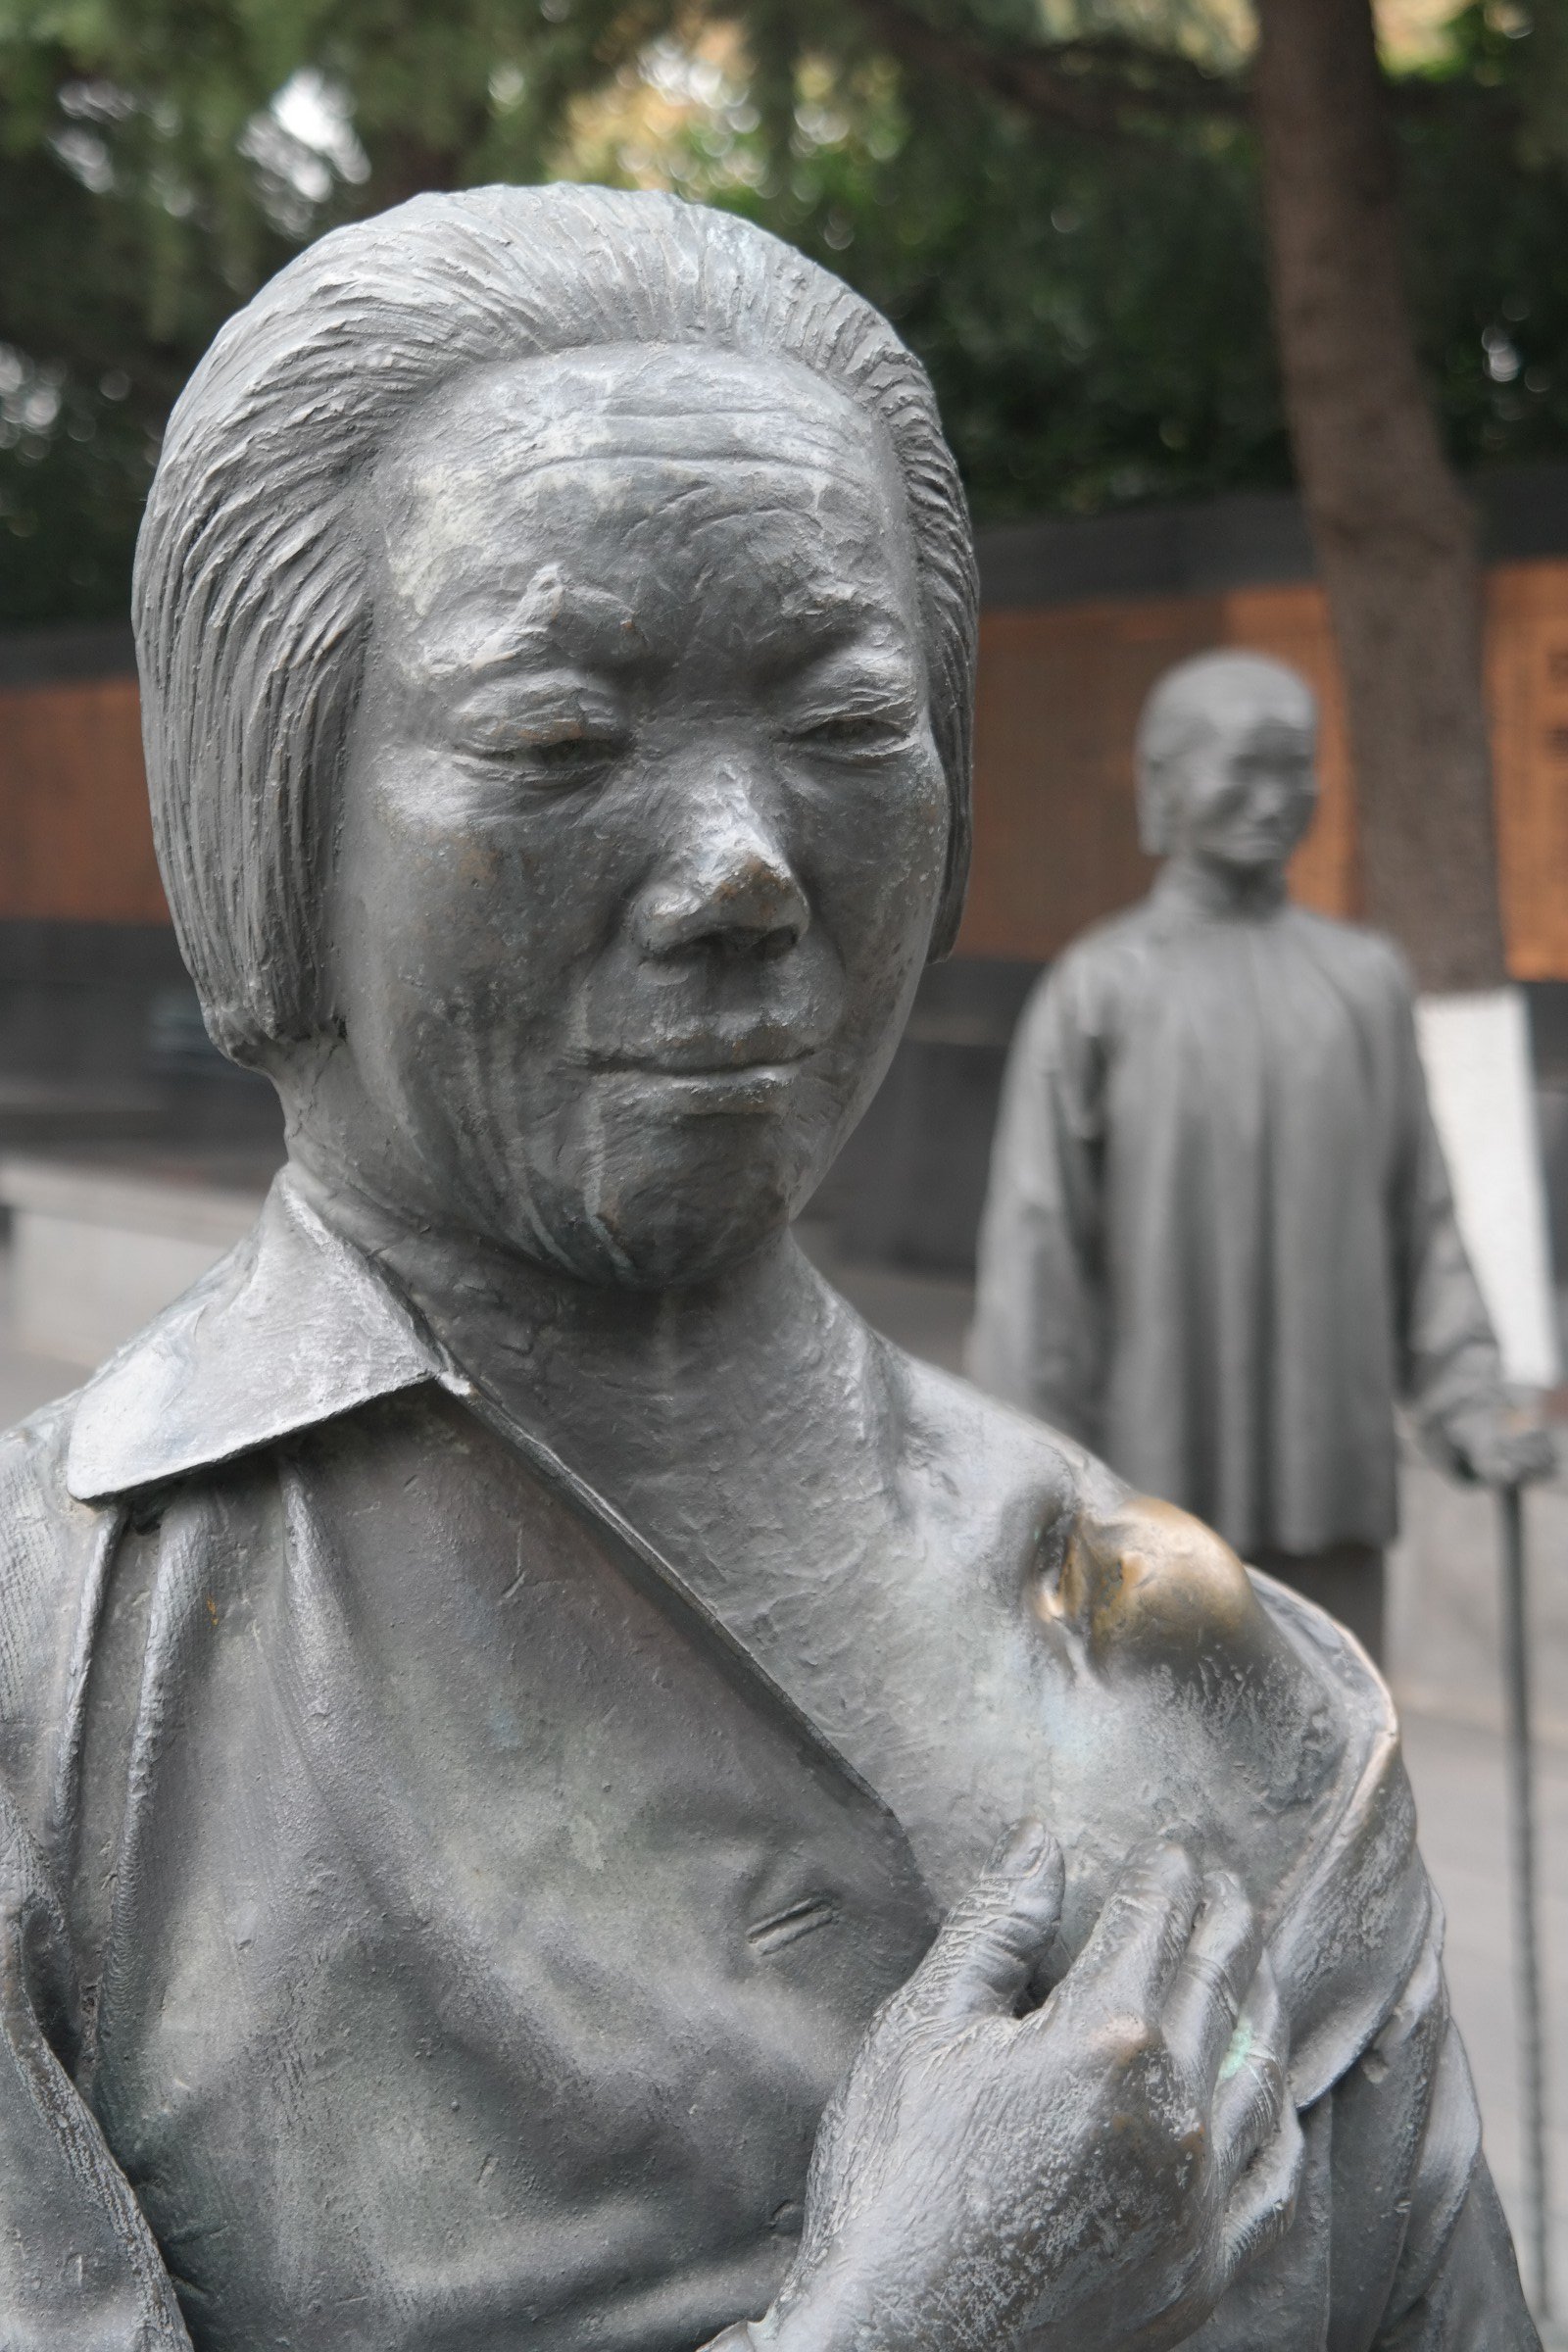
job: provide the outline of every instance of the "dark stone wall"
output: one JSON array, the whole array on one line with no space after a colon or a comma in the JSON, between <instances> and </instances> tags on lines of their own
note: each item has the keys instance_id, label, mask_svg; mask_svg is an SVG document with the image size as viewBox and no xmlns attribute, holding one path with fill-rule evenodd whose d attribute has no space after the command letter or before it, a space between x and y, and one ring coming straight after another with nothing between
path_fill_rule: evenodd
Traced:
<instances>
[{"instance_id":1,"label":"dark stone wall","mask_svg":"<svg viewBox=\"0 0 1568 2352\"><path fill-rule=\"evenodd\" d=\"M153 1008L163 991L190 991L172 930L168 926L14 920L0 922L0 1072L6 1076L123 1089L145 1078Z\"/></svg>"},{"instance_id":2,"label":"dark stone wall","mask_svg":"<svg viewBox=\"0 0 1568 2352\"><path fill-rule=\"evenodd\" d=\"M976 1233L987 1181L992 1134L1011 1031L1040 966L1004 959L956 958L929 968L922 980L911 1018L883 1085L815 1200L814 1212L832 1219L841 1252L862 1262L960 1273L972 1270Z\"/></svg>"},{"instance_id":3,"label":"dark stone wall","mask_svg":"<svg viewBox=\"0 0 1568 2352\"><path fill-rule=\"evenodd\" d=\"M281 1115L270 1084L228 1062L208 1040L192 987L168 925L0 920L0 1149L156 1153L240 1162L246 1174L281 1157Z\"/></svg>"},{"instance_id":4,"label":"dark stone wall","mask_svg":"<svg viewBox=\"0 0 1568 2352\"><path fill-rule=\"evenodd\" d=\"M1287 493L1236 493L1201 502L1178 503L1084 518L1056 518L997 528L977 534L983 604L990 609L1029 608L1121 598L1214 594L1231 588L1310 580L1316 570L1299 501ZM1479 476L1469 484L1479 512L1484 561L1494 564L1568 555L1568 465L1543 464L1502 469Z\"/></svg>"}]
</instances>

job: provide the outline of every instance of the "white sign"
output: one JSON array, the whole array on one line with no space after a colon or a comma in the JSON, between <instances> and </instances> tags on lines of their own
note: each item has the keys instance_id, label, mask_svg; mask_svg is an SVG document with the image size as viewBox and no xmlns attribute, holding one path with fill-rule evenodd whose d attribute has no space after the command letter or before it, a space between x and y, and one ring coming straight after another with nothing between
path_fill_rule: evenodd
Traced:
<instances>
[{"instance_id":1,"label":"white sign","mask_svg":"<svg viewBox=\"0 0 1568 2352\"><path fill-rule=\"evenodd\" d=\"M1484 993L1425 998L1417 1004L1417 1028L1433 1113L1451 1176L1460 1230L1498 1339L1506 1379L1521 1386L1546 1390L1562 1377L1555 1301L1551 1280L1547 1215L1526 1004L1522 992L1511 987Z\"/></svg>"}]
</instances>

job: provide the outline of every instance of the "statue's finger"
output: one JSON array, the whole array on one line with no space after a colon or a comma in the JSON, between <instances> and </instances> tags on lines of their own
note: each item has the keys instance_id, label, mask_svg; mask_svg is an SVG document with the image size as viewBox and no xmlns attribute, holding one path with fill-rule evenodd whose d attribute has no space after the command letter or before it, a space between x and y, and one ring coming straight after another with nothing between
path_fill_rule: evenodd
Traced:
<instances>
[{"instance_id":1,"label":"statue's finger","mask_svg":"<svg viewBox=\"0 0 1568 2352\"><path fill-rule=\"evenodd\" d=\"M1213 2090L1262 1953L1262 1936L1253 1905L1239 1881L1229 1872L1206 1873L1202 1883L1202 1902L1189 1944L1178 1965L1165 2011L1166 2039L1174 2054L1192 2071L1205 2096Z\"/></svg>"},{"instance_id":2,"label":"statue's finger","mask_svg":"<svg viewBox=\"0 0 1568 2352\"><path fill-rule=\"evenodd\" d=\"M1271 1969L1265 1955L1220 2060L1211 2110L1211 2143L1221 2182L1227 2192L1276 2135L1289 2107L1288 2076L1289 2046L1288 2026Z\"/></svg>"},{"instance_id":3,"label":"statue's finger","mask_svg":"<svg viewBox=\"0 0 1568 2352\"><path fill-rule=\"evenodd\" d=\"M1295 2220L1305 2157L1305 2144L1295 2107L1287 2098L1275 2132L1234 2187L1227 2207L1223 2227L1222 2275L1226 2287L1240 2273L1288 2233Z\"/></svg>"},{"instance_id":4,"label":"statue's finger","mask_svg":"<svg viewBox=\"0 0 1568 2352\"><path fill-rule=\"evenodd\" d=\"M900 2004L906 2013L927 2018L1011 2013L1051 1943L1059 1919L1064 1874L1061 1852L1054 1838L1037 1821L1020 1822L1001 1843L974 1887L950 1913L931 1949L906 1988Z\"/></svg>"},{"instance_id":5,"label":"statue's finger","mask_svg":"<svg viewBox=\"0 0 1568 2352\"><path fill-rule=\"evenodd\" d=\"M1160 2012L1187 1947L1201 1897L1201 1882L1197 1867L1181 1845L1163 1838L1141 1847L1119 1874L1082 1951L1058 1988L1071 2005L1154 2018Z\"/></svg>"}]
</instances>

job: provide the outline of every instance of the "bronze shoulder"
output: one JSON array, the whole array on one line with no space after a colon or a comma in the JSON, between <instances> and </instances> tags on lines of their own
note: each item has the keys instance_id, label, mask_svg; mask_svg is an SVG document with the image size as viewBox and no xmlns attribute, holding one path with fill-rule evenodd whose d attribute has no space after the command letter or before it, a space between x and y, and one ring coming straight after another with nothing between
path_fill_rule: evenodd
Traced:
<instances>
[{"instance_id":1,"label":"bronze shoulder","mask_svg":"<svg viewBox=\"0 0 1568 2352\"><path fill-rule=\"evenodd\" d=\"M1040 1612L1058 1616L1079 1631L1096 1665L1108 1666L1119 1658L1171 1665L1181 1661L1196 1662L1217 1649L1247 1648L1267 1636L1261 1607L1246 1567L1221 1538L1186 1511L1156 1498L1129 1494L1109 1509L1080 1510L1068 1534L1058 1574L1040 1589Z\"/></svg>"}]
</instances>

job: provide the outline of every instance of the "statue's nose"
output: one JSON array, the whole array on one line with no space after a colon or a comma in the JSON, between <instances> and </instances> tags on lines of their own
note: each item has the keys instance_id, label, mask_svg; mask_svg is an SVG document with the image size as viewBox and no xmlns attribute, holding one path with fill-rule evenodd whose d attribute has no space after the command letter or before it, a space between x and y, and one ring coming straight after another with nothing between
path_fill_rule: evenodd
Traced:
<instances>
[{"instance_id":1,"label":"statue's nose","mask_svg":"<svg viewBox=\"0 0 1568 2352\"><path fill-rule=\"evenodd\" d=\"M701 951L764 958L793 948L809 926L809 906L786 850L750 792L730 786L695 812L687 837L675 844L646 884L637 905L635 922L639 942L650 955L666 957Z\"/></svg>"}]
</instances>

